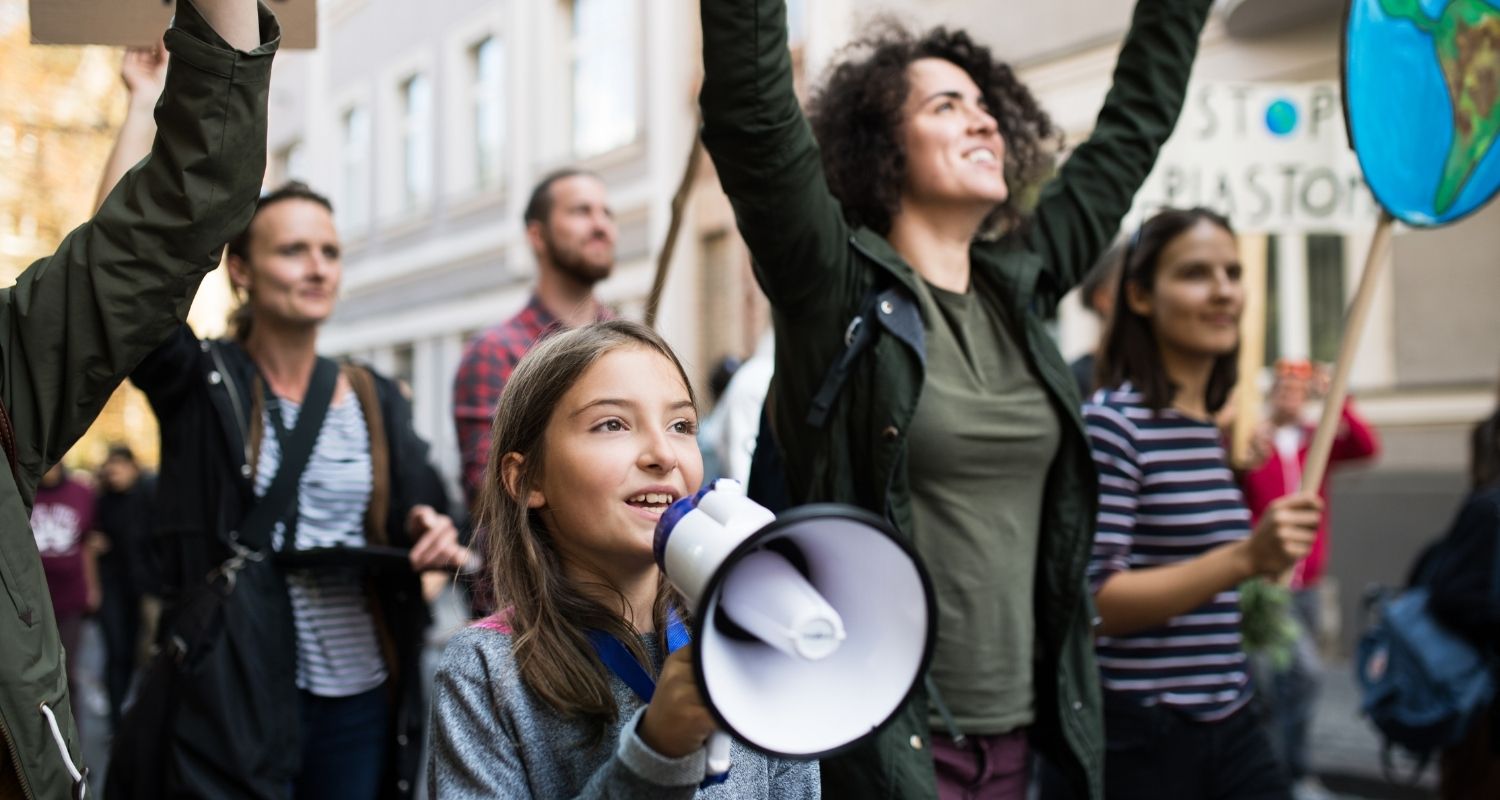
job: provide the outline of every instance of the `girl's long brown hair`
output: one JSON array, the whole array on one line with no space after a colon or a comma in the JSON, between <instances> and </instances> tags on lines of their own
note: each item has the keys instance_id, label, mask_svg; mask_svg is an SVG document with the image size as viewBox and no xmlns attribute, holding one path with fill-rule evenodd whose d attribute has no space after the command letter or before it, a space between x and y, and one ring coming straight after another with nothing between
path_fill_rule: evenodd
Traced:
<instances>
[{"instance_id":1,"label":"girl's long brown hair","mask_svg":"<svg viewBox=\"0 0 1500 800\"><path fill-rule=\"evenodd\" d=\"M614 609L592 599L565 571L553 537L538 511L528 509L526 499L545 471L546 429L562 398L592 364L611 351L633 346L657 352L672 361L696 406L691 384L670 346L647 326L616 319L548 336L522 360L507 382L495 416L488 471L482 488L478 518L484 531L495 601L512 632L512 650L522 679L529 689L561 715L584 717L590 726L590 743L597 743L618 713L610 687L610 676L590 645L585 632L596 629L619 639L648 671L656 671L635 631L621 612L628 601L602 578L590 588L604 588L620 596ZM653 616L663 649L669 609L684 607L675 590L662 578L654 601ZM523 460L513 485L507 486L501 466L505 454L518 453Z\"/></svg>"}]
</instances>

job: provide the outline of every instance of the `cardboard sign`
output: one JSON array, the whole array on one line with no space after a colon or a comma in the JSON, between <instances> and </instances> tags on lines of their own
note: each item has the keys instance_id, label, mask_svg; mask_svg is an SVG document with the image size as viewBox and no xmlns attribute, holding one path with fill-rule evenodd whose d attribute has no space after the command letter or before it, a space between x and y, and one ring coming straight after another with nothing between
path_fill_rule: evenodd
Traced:
<instances>
[{"instance_id":1,"label":"cardboard sign","mask_svg":"<svg viewBox=\"0 0 1500 800\"><path fill-rule=\"evenodd\" d=\"M1260 83L1203 81L1191 83L1180 120L1136 199L1136 210L1147 217L1161 207L1189 208L1204 205L1228 216L1240 232L1328 232L1369 230L1380 211L1364 182L1358 161L1349 147L1340 110L1341 102L1338 82Z\"/></svg>"},{"instance_id":2,"label":"cardboard sign","mask_svg":"<svg viewBox=\"0 0 1500 800\"><path fill-rule=\"evenodd\" d=\"M39 44L149 46L159 40L174 12L176 0L30 0L31 42ZM316 0L263 0L276 15L282 26L282 49L313 49L316 45Z\"/></svg>"}]
</instances>

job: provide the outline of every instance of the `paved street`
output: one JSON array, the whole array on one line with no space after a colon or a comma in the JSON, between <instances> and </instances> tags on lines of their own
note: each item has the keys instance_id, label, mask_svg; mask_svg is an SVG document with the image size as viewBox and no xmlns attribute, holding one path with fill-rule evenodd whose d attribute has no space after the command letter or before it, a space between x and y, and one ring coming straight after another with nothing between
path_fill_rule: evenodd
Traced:
<instances>
[{"instance_id":1,"label":"paved street","mask_svg":"<svg viewBox=\"0 0 1500 800\"><path fill-rule=\"evenodd\" d=\"M1346 661L1328 665L1314 721L1312 765L1326 786L1341 798L1377 800L1401 800L1436 797L1435 765L1429 767L1417 787L1394 785L1385 779L1380 762L1380 741L1374 729L1359 713L1359 698L1351 667ZM1409 761L1398 759L1398 771L1404 772L1412 766Z\"/></svg>"},{"instance_id":2,"label":"paved street","mask_svg":"<svg viewBox=\"0 0 1500 800\"><path fill-rule=\"evenodd\" d=\"M1314 722L1312 764L1324 784L1342 800L1412 800L1435 797L1435 767L1430 767L1417 787L1392 784L1384 778L1380 763L1380 742L1373 728L1359 716L1357 689L1348 663L1329 664ZM96 797L102 796L102 781L107 758L107 705L102 686L96 676L102 668L102 640L94 624L85 628L81 655L85 669L91 675L83 680L82 696L74 701L84 727L86 761L90 766ZM449 608L445 608L438 630L447 632L458 626ZM1410 763L1400 759L1398 769L1410 769ZM433 636L435 646L445 637Z\"/></svg>"}]
</instances>

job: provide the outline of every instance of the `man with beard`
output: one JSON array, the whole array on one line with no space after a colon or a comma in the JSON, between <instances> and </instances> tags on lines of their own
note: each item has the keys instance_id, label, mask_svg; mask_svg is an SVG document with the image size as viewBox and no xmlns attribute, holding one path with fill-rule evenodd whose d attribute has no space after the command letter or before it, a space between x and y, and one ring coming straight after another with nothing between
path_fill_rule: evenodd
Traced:
<instances>
[{"instance_id":1,"label":"man with beard","mask_svg":"<svg viewBox=\"0 0 1500 800\"><path fill-rule=\"evenodd\" d=\"M462 463L462 483L471 512L476 503L489 453L493 415L504 386L516 365L538 340L550 332L610 318L610 312L593 297L593 285L609 276L614 266L616 227L604 184L594 173L567 167L547 175L534 187L524 214L526 236L538 263L538 278L530 301L512 318L483 332L468 345L460 364L454 387L454 415Z\"/></svg>"}]
</instances>

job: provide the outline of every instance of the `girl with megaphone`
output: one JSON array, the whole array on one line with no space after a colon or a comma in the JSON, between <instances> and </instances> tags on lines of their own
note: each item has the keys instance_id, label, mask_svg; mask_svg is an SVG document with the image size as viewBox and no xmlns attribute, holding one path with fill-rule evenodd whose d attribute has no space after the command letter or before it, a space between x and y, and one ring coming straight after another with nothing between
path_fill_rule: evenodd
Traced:
<instances>
[{"instance_id":1,"label":"girl with megaphone","mask_svg":"<svg viewBox=\"0 0 1500 800\"><path fill-rule=\"evenodd\" d=\"M433 797L818 798L818 764L777 760L734 744L733 768L722 783L700 787L705 774L704 744L716 727L694 677L683 601L662 575L653 556L654 528L672 502L696 492L702 479L695 398L684 370L669 346L650 329L629 321L610 321L552 335L525 357L511 378L497 410L479 520L492 534L487 555L498 612L451 639L437 676L429 780Z\"/></svg>"}]
</instances>

